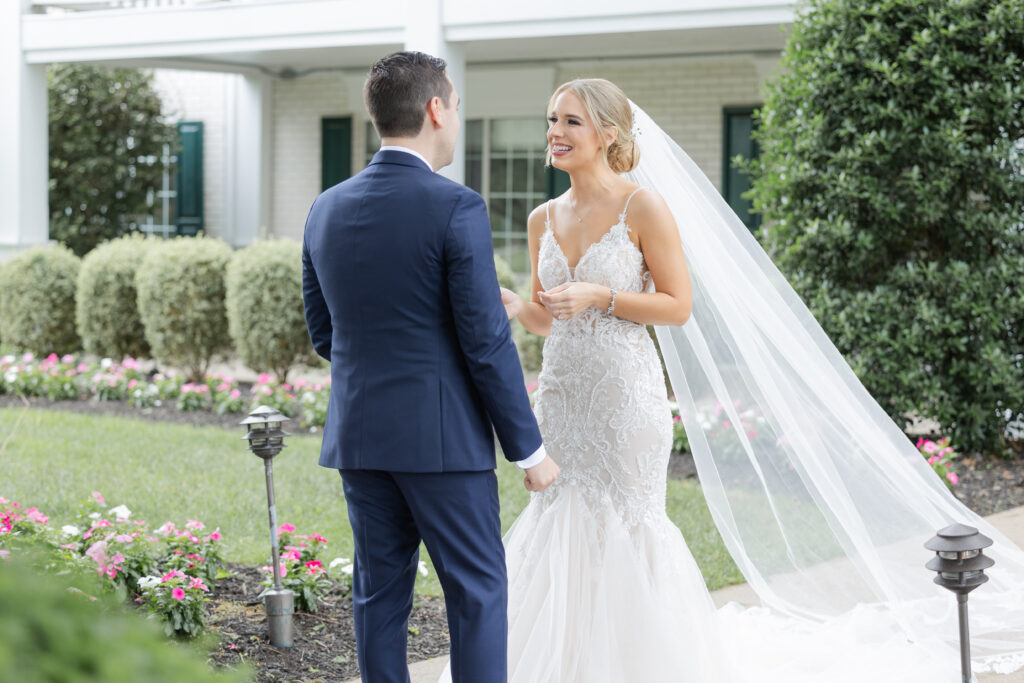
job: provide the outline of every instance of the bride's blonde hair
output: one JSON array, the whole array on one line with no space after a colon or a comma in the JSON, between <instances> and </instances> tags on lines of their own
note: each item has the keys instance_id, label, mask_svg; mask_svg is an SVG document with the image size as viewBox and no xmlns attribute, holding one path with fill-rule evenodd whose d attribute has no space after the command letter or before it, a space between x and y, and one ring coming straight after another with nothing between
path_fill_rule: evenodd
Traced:
<instances>
[{"instance_id":1,"label":"bride's blonde hair","mask_svg":"<svg viewBox=\"0 0 1024 683\"><path fill-rule=\"evenodd\" d=\"M616 173L625 173L634 170L639 162L639 151L632 135L633 120L631 107L625 93L613 83L604 78L573 79L559 86L550 98L547 111L549 117L558 96L564 92L572 92L580 99L590 119L599 130L613 125L617 131L617 138L607 146L602 136L601 142L609 167ZM546 165L551 165L552 156L549 144L546 154Z\"/></svg>"}]
</instances>

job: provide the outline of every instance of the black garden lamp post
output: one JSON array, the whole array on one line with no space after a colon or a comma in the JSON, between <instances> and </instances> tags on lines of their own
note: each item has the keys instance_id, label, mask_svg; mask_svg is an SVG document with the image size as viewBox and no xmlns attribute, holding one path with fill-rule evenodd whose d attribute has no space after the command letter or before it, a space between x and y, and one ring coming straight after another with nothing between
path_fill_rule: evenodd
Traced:
<instances>
[{"instance_id":1,"label":"black garden lamp post","mask_svg":"<svg viewBox=\"0 0 1024 683\"><path fill-rule=\"evenodd\" d=\"M264 461L267 491L274 586L264 592L264 601L268 619L271 643L277 647L289 647L293 646L292 629L292 618L294 598L293 592L282 587L281 581L280 560L272 468L272 460L285 446L283 438L289 434L281 429L283 423L288 419L273 408L261 405L255 409L241 423L247 426L247 433L243 438L249 440L249 449Z\"/></svg>"},{"instance_id":2,"label":"black garden lamp post","mask_svg":"<svg viewBox=\"0 0 1024 683\"><path fill-rule=\"evenodd\" d=\"M991 546L994 541L979 533L976 528L960 524L954 524L941 530L925 544L926 549L936 551L936 556L926 564L926 568L938 572L933 582L957 594L959 617L962 683L971 683L970 649L967 606L968 593L989 580L984 570L994 565L994 560L984 555L982 549Z\"/></svg>"}]
</instances>

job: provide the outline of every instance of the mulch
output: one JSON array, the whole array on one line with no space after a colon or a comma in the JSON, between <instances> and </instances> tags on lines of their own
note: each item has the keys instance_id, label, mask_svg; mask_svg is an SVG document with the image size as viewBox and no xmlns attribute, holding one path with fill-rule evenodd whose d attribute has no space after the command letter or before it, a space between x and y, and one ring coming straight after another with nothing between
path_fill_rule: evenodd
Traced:
<instances>
[{"instance_id":1,"label":"mulch","mask_svg":"<svg viewBox=\"0 0 1024 683\"><path fill-rule=\"evenodd\" d=\"M293 619L294 646L285 650L270 645L264 607L258 596L263 588L259 583L262 577L257 568L243 565L229 565L231 576L217 581L208 606L208 627L220 635L219 644L208 658L214 667L234 667L245 661L256 668L256 681L263 683L286 681L313 683L345 681L358 676L350 595L339 588L328 594L315 614L296 613ZM1004 458L974 454L963 455L954 462L961 481L954 489L954 495L982 516L1024 505L1024 442L1017 441L1011 456ZM197 426L216 426L239 431L242 415L217 415L206 411L180 412L171 404L141 410L120 402L26 400L18 397L0 396L0 408L30 405L35 408L63 410L83 414L119 416ZM409 661L414 662L447 654L450 641L443 598L416 597L409 625ZM689 454L674 454L670 460L669 477L696 478L696 468Z\"/></svg>"},{"instance_id":2,"label":"mulch","mask_svg":"<svg viewBox=\"0 0 1024 683\"><path fill-rule=\"evenodd\" d=\"M293 613L293 647L276 649L269 641L265 609L258 596L264 587L259 584L263 576L255 567L229 564L230 577L216 581L208 607L208 628L221 636L219 645L208 658L214 667L235 667L244 662L256 667L256 681L288 681L315 683L346 681L359 676L356 651L351 597L339 587L332 591L320 602L317 613ZM443 598L416 597L409 623L408 648L409 662L447 655L450 642Z\"/></svg>"}]
</instances>

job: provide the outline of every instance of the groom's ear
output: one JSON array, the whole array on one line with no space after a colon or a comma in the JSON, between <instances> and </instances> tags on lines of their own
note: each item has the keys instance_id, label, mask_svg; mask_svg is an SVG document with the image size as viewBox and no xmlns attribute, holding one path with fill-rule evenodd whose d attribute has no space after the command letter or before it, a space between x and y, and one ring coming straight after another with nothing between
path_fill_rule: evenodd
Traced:
<instances>
[{"instance_id":1,"label":"groom's ear","mask_svg":"<svg viewBox=\"0 0 1024 683\"><path fill-rule=\"evenodd\" d=\"M434 96L428 103L426 113L428 122L436 128L443 127L444 118L443 114L445 107L444 103L440 97Z\"/></svg>"}]
</instances>

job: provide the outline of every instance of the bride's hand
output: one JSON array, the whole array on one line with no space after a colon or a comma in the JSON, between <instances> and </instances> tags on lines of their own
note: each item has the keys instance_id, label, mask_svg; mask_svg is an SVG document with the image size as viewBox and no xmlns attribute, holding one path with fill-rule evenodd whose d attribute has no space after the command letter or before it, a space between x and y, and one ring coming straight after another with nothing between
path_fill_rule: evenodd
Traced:
<instances>
[{"instance_id":1,"label":"bride's hand","mask_svg":"<svg viewBox=\"0 0 1024 683\"><path fill-rule=\"evenodd\" d=\"M522 310L524 305L522 298L514 292L501 286L501 298L506 310L507 315L509 320L517 317Z\"/></svg>"},{"instance_id":2,"label":"bride's hand","mask_svg":"<svg viewBox=\"0 0 1024 683\"><path fill-rule=\"evenodd\" d=\"M576 283L566 283L545 292L537 292L541 302L555 319L563 320L575 317L590 307L607 307L610 296L609 288L591 283L580 282Z\"/></svg>"}]
</instances>

